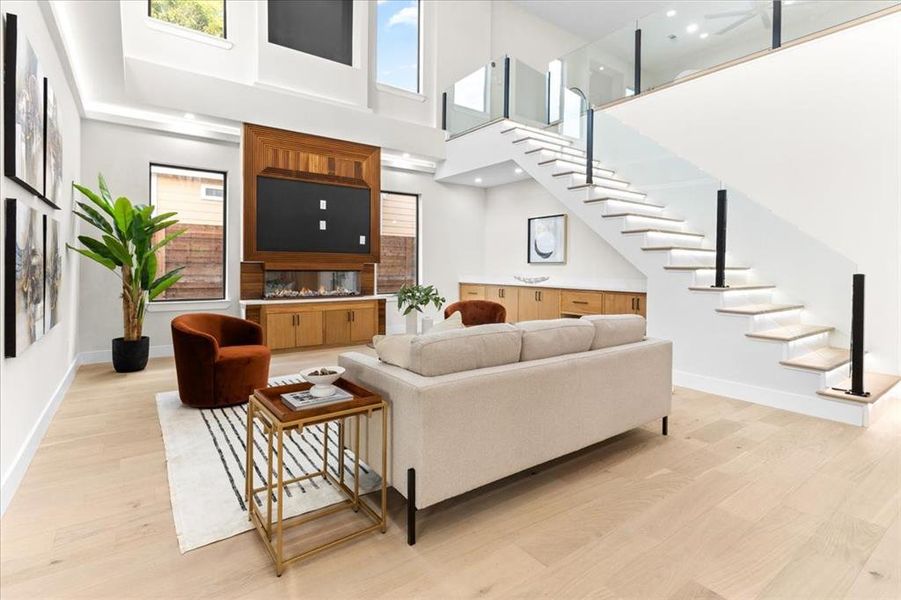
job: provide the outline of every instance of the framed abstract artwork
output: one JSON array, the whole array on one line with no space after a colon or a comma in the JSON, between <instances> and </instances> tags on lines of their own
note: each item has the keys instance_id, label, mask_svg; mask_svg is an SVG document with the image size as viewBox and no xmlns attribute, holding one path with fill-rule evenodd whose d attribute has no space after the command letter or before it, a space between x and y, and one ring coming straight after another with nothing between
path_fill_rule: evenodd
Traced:
<instances>
[{"instance_id":1,"label":"framed abstract artwork","mask_svg":"<svg viewBox=\"0 0 901 600\"><path fill-rule=\"evenodd\" d=\"M6 199L5 262L4 266L5 288L5 356L10 357L18 356L44 334L44 232L42 215L36 210L13 199Z\"/></svg>"},{"instance_id":2,"label":"framed abstract artwork","mask_svg":"<svg viewBox=\"0 0 901 600\"><path fill-rule=\"evenodd\" d=\"M528 218L528 263L557 264L564 264L566 260L566 245L567 223L565 214Z\"/></svg>"},{"instance_id":3,"label":"framed abstract artwork","mask_svg":"<svg viewBox=\"0 0 901 600\"><path fill-rule=\"evenodd\" d=\"M14 180L31 192L39 196L44 197L44 138L45 116L44 78L39 61L27 37L18 29L17 15L6 13L6 25L4 77L6 84L4 90L4 156L4 171L6 176Z\"/></svg>"},{"instance_id":4,"label":"framed abstract artwork","mask_svg":"<svg viewBox=\"0 0 901 600\"><path fill-rule=\"evenodd\" d=\"M63 187L63 142L59 117L60 113L56 96L46 77L44 83L44 96L46 101L44 139L44 163L45 167L44 180L44 199L57 208L62 201Z\"/></svg>"},{"instance_id":5,"label":"framed abstract artwork","mask_svg":"<svg viewBox=\"0 0 901 600\"><path fill-rule=\"evenodd\" d=\"M60 236L60 222L47 215L44 215L45 264L44 269L44 299L45 315L44 319L45 331L49 331L53 327L60 322L61 314L61 305L60 307L63 267L63 255L62 251L64 244Z\"/></svg>"}]
</instances>

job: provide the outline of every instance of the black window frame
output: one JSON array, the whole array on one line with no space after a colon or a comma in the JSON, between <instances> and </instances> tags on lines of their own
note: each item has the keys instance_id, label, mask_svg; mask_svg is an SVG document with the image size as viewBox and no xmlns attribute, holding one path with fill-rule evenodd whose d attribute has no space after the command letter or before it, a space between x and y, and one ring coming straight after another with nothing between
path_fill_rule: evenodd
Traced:
<instances>
[{"instance_id":1,"label":"black window frame","mask_svg":"<svg viewBox=\"0 0 901 600\"><path fill-rule=\"evenodd\" d=\"M222 295L218 297L196 298L154 299L147 304L160 304L186 302L211 302L224 301L228 299L228 283L227 268L228 246L228 172L224 170L157 162L150 162L148 168L148 204L155 207L153 191L153 167L176 169L206 173L222 174L223 180L222 216L223 220L222 253Z\"/></svg>"},{"instance_id":2,"label":"black window frame","mask_svg":"<svg viewBox=\"0 0 901 600\"><path fill-rule=\"evenodd\" d=\"M380 191L380 199L382 194L389 194L407 196L416 198L415 207L415 228L416 234L414 248L414 281L413 285L419 285L421 281L420 278L420 257L421 247L420 242L421 232L420 209L422 196L418 193L398 191L384 189ZM383 294L379 289L379 274L377 265L375 280L375 294ZM384 211L380 210L380 221L379 226L380 240L383 236L381 230ZM384 292L395 296L398 292ZM381 259L381 248L380 250L380 261Z\"/></svg>"},{"instance_id":3,"label":"black window frame","mask_svg":"<svg viewBox=\"0 0 901 600\"><path fill-rule=\"evenodd\" d=\"M416 89L414 93L403 88L387 83L379 82L378 75L379 70L378 61L379 57L378 48L378 27L376 27L375 62L376 60L376 83L386 87L418 95L423 95L422 88L422 47L424 43L422 20L422 8L423 4L422 0L415 0L417 8L417 47ZM378 14L376 14L376 23L378 23ZM376 4L376 11L378 11L378 4Z\"/></svg>"},{"instance_id":4,"label":"black window frame","mask_svg":"<svg viewBox=\"0 0 901 600\"><path fill-rule=\"evenodd\" d=\"M179 27L215 38L220 37L214 35L175 23L161 19L152 16L152 0L147 0L147 17L160 22L165 23ZM227 39L227 26L228 22L227 13L227 0L221 0L223 8L223 31L221 39L226 40Z\"/></svg>"}]
</instances>

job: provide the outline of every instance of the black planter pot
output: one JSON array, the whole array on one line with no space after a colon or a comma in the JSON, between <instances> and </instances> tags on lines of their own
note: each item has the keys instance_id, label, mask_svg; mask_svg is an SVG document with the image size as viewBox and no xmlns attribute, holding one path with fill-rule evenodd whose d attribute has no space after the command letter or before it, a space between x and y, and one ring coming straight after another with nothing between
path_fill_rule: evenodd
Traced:
<instances>
[{"instance_id":1,"label":"black planter pot","mask_svg":"<svg viewBox=\"0 0 901 600\"><path fill-rule=\"evenodd\" d=\"M141 371L145 368L148 361L149 351L149 337L145 336L136 341L127 341L121 337L112 339L112 358L115 371L122 373Z\"/></svg>"}]
</instances>

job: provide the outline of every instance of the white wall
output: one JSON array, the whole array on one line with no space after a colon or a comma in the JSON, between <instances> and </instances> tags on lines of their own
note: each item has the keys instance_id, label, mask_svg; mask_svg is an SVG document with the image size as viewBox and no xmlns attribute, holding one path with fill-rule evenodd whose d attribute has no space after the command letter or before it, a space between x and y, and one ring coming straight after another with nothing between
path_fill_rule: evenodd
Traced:
<instances>
[{"instance_id":1,"label":"white wall","mask_svg":"<svg viewBox=\"0 0 901 600\"><path fill-rule=\"evenodd\" d=\"M548 63L584 45L588 41L548 22L506 0L491 2L491 57L496 58L505 54L517 59L543 73L547 70Z\"/></svg>"},{"instance_id":2,"label":"white wall","mask_svg":"<svg viewBox=\"0 0 901 600\"><path fill-rule=\"evenodd\" d=\"M487 189L483 233L485 254L482 276L504 282L509 281L513 275L533 276L547 276L551 278L547 284L580 285L603 287L606 283L618 288L625 281L639 281L640 288L644 284L645 276L578 217L568 215L567 263L562 265L540 265L527 263L527 218L568 212L567 208L536 181L530 179Z\"/></svg>"},{"instance_id":3,"label":"white wall","mask_svg":"<svg viewBox=\"0 0 901 600\"><path fill-rule=\"evenodd\" d=\"M382 169L382 189L386 191L420 194L420 258L421 264L420 283L434 285L450 304L458 299L458 282L467 275L482 272L485 249L483 239L483 228L485 205L485 193L482 188L438 183L431 174L389 169ZM404 326L392 300L386 307L388 321L387 326L389 332L401 332ZM433 309L425 311L426 315L437 316L439 312Z\"/></svg>"},{"instance_id":4,"label":"white wall","mask_svg":"<svg viewBox=\"0 0 901 600\"><path fill-rule=\"evenodd\" d=\"M0 471L2 475L0 513L5 509L50 421L61 397L60 390L74 371L78 273L79 265L72 252L64 252L62 287L62 321L18 357L0 359ZM74 241L74 223L71 211L71 197L68 192L68 183L78 178L80 173L81 127L77 106L42 11L36 2L4 1L3 10L18 16L19 35L27 35L44 71L55 91L58 100L63 141L63 179L66 192L61 203L61 210L55 211L9 178L0 178L0 198L12 198L58 220L64 241ZM5 209L0 215L0 231L5 231ZM0 340L6 331L0 320ZM0 53L5 45L0 44ZM0 264L5 264L3 255Z\"/></svg>"},{"instance_id":5,"label":"white wall","mask_svg":"<svg viewBox=\"0 0 901 600\"><path fill-rule=\"evenodd\" d=\"M149 203L149 166L151 162L178 166L227 171L227 177L227 302L212 305L204 303L194 308L188 303L176 303L150 306L144 325L144 335L150 336L152 348L171 345L170 321L176 314L192 310L239 315L239 275L242 237L240 227L242 204L242 185L240 151L239 145L201 140L126 126L93 121L84 121L82 138L83 158L79 182L96 190L97 174L102 172L113 194L126 196L135 203ZM80 304L86 309L80 311L78 351L94 353L89 357L96 360L108 359L111 338L121 336L121 306L116 276L105 268L85 260L81 266Z\"/></svg>"},{"instance_id":6,"label":"white wall","mask_svg":"<svg viewBox=\"0 0 901 600\"><path fill-rule=\"evenodd\" d=\"M901 165L899 99L901 79L901 13L885 17L616 106L609 113L715 177L721 179L803 231L850 259L867 278L867 345L870 364L874 370L901 371Z\"/></svg>"}]
</instances>

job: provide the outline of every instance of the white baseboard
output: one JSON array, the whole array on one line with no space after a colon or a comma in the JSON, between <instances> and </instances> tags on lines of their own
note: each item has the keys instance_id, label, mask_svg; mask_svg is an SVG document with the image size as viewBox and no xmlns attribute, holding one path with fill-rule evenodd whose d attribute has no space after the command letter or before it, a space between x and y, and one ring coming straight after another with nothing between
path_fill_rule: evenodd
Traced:
<instances>
[{"instance_id":1,"label":"white baseboard","mask_svg":"<svg viewBox=\"0 0 901 600\"><path fill-rule=\"evenodd\" d=\"M809 395L795 394L758 386L674 370L673 379L675 385L785 410L839 422L865 427L869 425L869 405L827 398L813 394Z\"/></svg>"},{"instance_id":2,"label":"white baseboard","mask_svg":"<svg viewBox=\"0 0 901 600\"><path fill-rule=\"evenodd\" d=\"M70 365L60 383L50 398L40 416L32 428L9 469L3 476L2 483L0 483L0 515L4 514L27 470L52 420L76 373L80 362L77 355Z\"/></svg>"},{"instance_id":3,"label":"white baseboard","mask_svg":"<svg viewBox=\"0 0 901 600\"><path fill-rule=\"evenodd\" d=\"M80 352L79 357L79 364L87 364L108 363L112 362L112 350L99 350L95 351ZM170 343L169 345L163 345L149 346L149 358L168 357L175 355L173 347Z\"/></svg>"}]
</instances>

